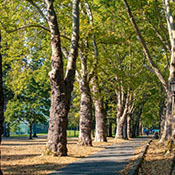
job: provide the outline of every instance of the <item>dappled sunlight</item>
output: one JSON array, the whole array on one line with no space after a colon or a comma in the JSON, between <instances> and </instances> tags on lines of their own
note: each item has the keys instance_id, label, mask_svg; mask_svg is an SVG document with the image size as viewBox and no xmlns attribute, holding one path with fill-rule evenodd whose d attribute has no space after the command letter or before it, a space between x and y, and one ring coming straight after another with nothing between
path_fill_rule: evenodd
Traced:
<instances>
[{"instance_id":1,"label":"dappled sunlight","mask_svg":"<svg viewBox=\"0 0 175 175\"><path fill-rule=\"evenodd\" d=\"M76 161L81 158L86 157L105 148L106 146L111 145L116 143L120 143L125 140L123 140L117 141L112 138L108 138L108 142L93 142L93 146L92 147L88 146L81 146L77 144L78 140L78 138L68 138L68 145L67 143L68 151L68 156L66 157L62 157L44 156L43 154L45 150L46 141L47 141L46 137L44 138L39 138L41 137L31 140L24 138L25 139L17 138L9 138L2 141L2 169L5 174L46 174L50 173L71 163Z\"/></svg>"},{"instance_id":2,"label":"dappled sunlight","mask_svg":"<svg viewBox=\"0 0 175 175\"><path fill-rule=\"evenodd\" d=\"M168 154L165 154L167 147L166 148L167 143L162 144L157 141L153 141L150 145L147 153L144 160L142 165L140 169L139 170L139 175L149 175L147 174L156 175L168 175L170 173L171 165L172 165L173 153L166 155Z\"/></svg>"}]
</instances>

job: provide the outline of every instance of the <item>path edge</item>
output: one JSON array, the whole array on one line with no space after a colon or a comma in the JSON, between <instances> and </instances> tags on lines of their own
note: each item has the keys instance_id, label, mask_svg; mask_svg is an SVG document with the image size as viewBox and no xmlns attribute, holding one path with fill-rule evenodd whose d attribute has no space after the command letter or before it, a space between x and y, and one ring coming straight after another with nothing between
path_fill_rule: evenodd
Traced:
<instances>
[{"instance_id":1,"label":"path edge","mask_svg":"<svg viewBox=\"0 0 175 175\"><path fill-rule=\"evenodd\" d=\"M138 171L144 159L145 155L146 154L150 144L152 141L152 139L148 141L146 145L142 150L138 158L132 167L129 171L128 175L137 175L138 173Z\"/></svg>"}]
</instances>

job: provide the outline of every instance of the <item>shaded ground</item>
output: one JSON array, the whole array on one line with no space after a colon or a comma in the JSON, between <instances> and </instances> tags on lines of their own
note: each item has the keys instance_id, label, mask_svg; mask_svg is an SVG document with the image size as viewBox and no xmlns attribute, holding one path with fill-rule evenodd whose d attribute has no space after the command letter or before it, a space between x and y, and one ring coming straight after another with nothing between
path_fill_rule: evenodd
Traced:
<instances>
[{"instance_id":1,"label":"shaded ground","mask_svg":"<svg viewBox=\"0 0 175 175\"><path fill-rule=\"evenodd\" d=\"M130 141L106 147L105 149L92 155L82 159L77 162L73 163L62 169L59 169L57 172L49 174L52 175L59 175L57 174L64 175L74 174L79 175L90 175L88 174L98 175L102 174L107 175L116 175L121 173L119 171L123 170L125 167L129 162L129 160L135 156L135 153L138 147L142 146L148 139L149 138L145 138L141 138L133 139Z\"/></svg>"},{"instance_id":2,"label":"shaded ground","mask_svg":"<svg viewBox=\"0 0 175 175\"><path fill-rule=\"evenodd\" d=\"M150 145L144 160L142 164L142 166L139 170L139 175L169 175L172 163L173 153L169 154L166 154L165 152L167 148L166 147L167 143L163 144L160 144L158 141L154 140L153 141ZM174 170L172 174L175 175L175 171Z\"/></svg>"},{"instance_id":3,"label":"shaded ground","mask_svg":"<svg viewBox=\"0 0 175 175\"><path fill-rule=\"evenodd\" d=\"M41 137L31 140L26 139L28 138L14 138L6 139L2 141L1 152L2 157L1 161L1 165L3 173L6 175L12 174L19 175L34 175L47 174L57 170L58 169L66 166L66 165L76 161L81 158L86 157L105 148L107 145L111 145L115 143L116 142L112 139L108 139L108 143L93 143L94 147L84 147L77 145L77 138L69 138L68 141L68 157L62 157L42 156L42 155L45 149L46 139L46 137ZM117 143L121 143L120 139Z\"/></svg>"}]
</instances>

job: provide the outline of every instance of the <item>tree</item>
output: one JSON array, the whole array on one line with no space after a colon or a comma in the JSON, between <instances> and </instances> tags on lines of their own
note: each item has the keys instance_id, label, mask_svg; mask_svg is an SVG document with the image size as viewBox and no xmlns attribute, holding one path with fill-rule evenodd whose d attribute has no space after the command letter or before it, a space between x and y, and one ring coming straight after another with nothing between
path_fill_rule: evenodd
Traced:
<instances>
[{"instance_id":1,"label":"tree","mask_svg":"<svg viewBox=\"0 0 175 175\"><path fill-rule=\"evenodd\" d=\"M78 141L81 145L92 146L91 130L92 124L92 101L90 91L88 75L87 68L87 54L82 52L80 57L81 61L81 66L80 75L77 75L77 78L79 83L81 95L80 110L80 120L79 129L80 127L79 136L79 141Z\"/></svg>"},{"instance_id":2,"label":"tree","mask_svg":"<svg viewBox=\"0 0 175 175\"><path fill-rule=\"evenodd\" d=\"M0 146L1 144L1 137L3 133L3 128L4 114L4 100L3 91L2 76L2 60L1 45L1 29L0 32Z\"/></svg>"},{"instance_id":3,"label":"tree","mask_svg":"<svg viewBox=\"0 0 175 175\"><path fill-rule=\"evenodd\" d=\"M0 145L1 147L1 142L2 138L1 138L3 133L3 129L4 115L4 101L3 97L4 98L3 94L3 90L2 77L2 60L1 45L1 28L0 30ZM0 169L0 174L3 174L1 170L1 166ZM0 155L1 157L1 153Z\"/></svg>"},{"instance_id":4,"label":"tree","mask_svg":"<svg viewBox=\"0 0 175 175\"><path fill-rule=\"evenodd\" d=\"M91 89L92 95L92 99L94 104L95 112L95 131L96 129L95 136L95 141L99 142L106 141L107 141L106 124L106 116L105 111L103 105L103 100L101 96L101 93L99 85L98 74L98 48L97 46L95 33L92 33L92 42L93 46L94 58L93 72L91 72L91 84L92 88ZM86 10L89 20L89 22L92 26L93 27L94 25L92 11L87 1L84 3Z\"/></svg>"},{"instance_id":5,"label":"tree","mask_svg":"<svg viewBox=\"0 0 175 175\"><path fill-rule=\"evenodd\" d=\"M29 139L32 139L32 128L35 121L35 118L37 123L45 123L47 120L47 118L45 117L43 112L41 112L41 105L40 107L39 103L37 107L36 104L33 103L33 104L27 99L21 99L18 97L20 99L15 98L9 101L7 106L7 110L5 112L6 121L7 121L12 125L18 125L22 122L28 125L29 127Z\"/></svg>"},{"instance_id":6,"label":"tree","mask_svg":"<svg viewBox=\"0 0 175 175\"><path fill-rule=\"evenodd\" d=\"M48 18L48 22L51 34L51 46L52 50L51 65L52 71L48 74L50 75L51 93L51 106L50 110L49 129L48 133L47 152L51 152L55 155L60 156L67 156L67 146L66 148L67 140L66 136L67 122L67 116L69 111L70 105L71 91L72 93L76 66L76 60L78 53L79 26L79 0L72 0L72 12L73 18L72 35L71 44L65 77L64 78L63 62L61 49L60 32L58 26L57 18L54 7L54 0L44 0L47 6Z\"/></svg>"},{"instance_id":7,"label":"tree","mask_svg":"<svg viewBox=\"0 0 175 175\"><path fill-rule=\"evenodd\" d=\"M166 114L166 118L165 122L164 133L162 136L162 141L169 138L173 140L173 134L172 130L174 130L174 123L172 126L171 124L173 117L173 113L172 100L175 100L173 99L172 98L172 85L174 81L174 76L175 76L174 72L175 68L174 64L175 60L174 51L174 25L174 20L170 10L169 1L167 0L164 1L165 17L166 15L167 24L169 33L169 37L171 45L170 44L171 50L171 57L169 70L169 74L168 83L166 83L166 79L164 78L157 65L154 63L147 45L143 36L141 33L133 15L129 5L127 1L125 0L123 0L124 3L126 7L128 15L132 24L138 36L143 48L143 50L147 58L150 65L154 72L157 76L163 87L167 97Z\"/></svg>"}]
</instances>

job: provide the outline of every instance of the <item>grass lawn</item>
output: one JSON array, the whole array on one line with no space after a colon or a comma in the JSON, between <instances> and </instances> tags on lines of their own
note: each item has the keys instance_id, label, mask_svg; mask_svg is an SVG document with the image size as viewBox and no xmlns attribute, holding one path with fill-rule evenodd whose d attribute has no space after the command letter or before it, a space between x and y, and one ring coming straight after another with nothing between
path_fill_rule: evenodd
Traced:
<instances>
[{"instance_id":1,"label":"grass lawn","mask_svg":"<svg viewBox=\"0 0 175 175\"><path fill-rule=\"evenodd\" d=\"M71 130L67 130L67 137L78 137L79 131L75 130L77 131ZM11 134L10 137L29 137L29 134ZM47 133L37 133L37 136L47 135Z\"/></svg>"},{"instance_id":2,"label":"grass lawn","mask_svg":"<svg viewBox=\"0 0 175 175\"><path fill-rule=\"evenodd\" d=\"M102 150L105 146L113 144L117 142L113 139L109 138L107 143L94 143L93 141L93 147L87 147L79 146L77 143L78 138L68 138L68 156L66 157L60 157L44 156L42 155L45 149L46 142L46 138L47 137L43 136L30 140L27 138L11 138L5 139L2 141L1 150L1 166L2 170L5 175L13 174L18 175L40 175L45 174L45 175L76 161L79 159L87 156L98 151ZM121 143L120 139L117 143Z\"/></svg>"}]
</instances>

